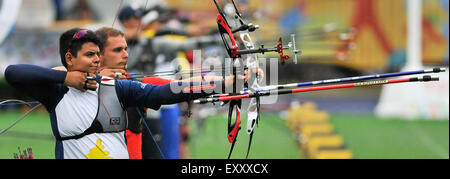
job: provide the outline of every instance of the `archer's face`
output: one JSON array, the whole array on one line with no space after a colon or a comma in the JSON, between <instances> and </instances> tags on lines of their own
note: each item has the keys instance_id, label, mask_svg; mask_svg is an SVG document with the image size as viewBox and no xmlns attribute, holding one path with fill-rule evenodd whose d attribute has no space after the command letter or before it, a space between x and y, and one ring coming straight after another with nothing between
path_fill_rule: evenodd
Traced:
<instances>
[{"instance_id":1,"label":"archer's face","mask_svg":"<svg viewBox=\"0 0 450 179\"><path fill-rule=\"evenodd\" d=\"M122 69L126 70L126 66L128 61L128 54L127 49L128 47L125 38L121 36L116 36L118 37L108 37L108 38L102 53L101 52L100 58L101 64L100 64L102 69Z\"/></svg>"},{"instance_id":2,"label":"archer's face","mask_svg":"<svg viewBox=\"0 0 450 179\"><path fill-rule=\"evenodd\" d=\"M90 42L83 44L81 49L77 52L77 57L73 56L69 51L66 55L66 61L68 65L68 70L71 71L78 71L85 72L93 74L97 73L100 60L99 57L100 51L99 47L95 44L91 42Z\"/></svg>"}]
</instances>

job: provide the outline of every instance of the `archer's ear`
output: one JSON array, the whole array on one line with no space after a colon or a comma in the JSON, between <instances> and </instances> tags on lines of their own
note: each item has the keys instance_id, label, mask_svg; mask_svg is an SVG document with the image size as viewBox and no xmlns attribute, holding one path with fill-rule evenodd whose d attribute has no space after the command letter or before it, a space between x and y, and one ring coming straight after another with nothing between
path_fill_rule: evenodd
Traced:
<instances>
[{"instance_id":1,"label":"archer's ear","mask_svg":"<svg viewBox=\"0 0 450 179\"><path fill-rule=\"evenodd\" d=\"M102 49L99 54L100 61L101 60L104 58L104 51Z\"/></svg>"},{"instance_id":2,"label":"archer's ear","mask_svg":"<svg viewBox=\"0 0 450 179\"><path fill-rule=\"evenodd\" d=\"M104 51L101 51L99 54L99 61L101 67L104 63L103 60L104 62Z\"/></svg>"},{"instance_id":3,"label":"archer's ear","mask_svg":"<svg viewBox=\"0 0 450 179\"><path fill-rule=\"evenodd\" d=\"M73 66L73 61L72 63L73 58L72 54L69 52L68 51L65 55L65 60L68 66Z\"/></svg>"}]
</instances>

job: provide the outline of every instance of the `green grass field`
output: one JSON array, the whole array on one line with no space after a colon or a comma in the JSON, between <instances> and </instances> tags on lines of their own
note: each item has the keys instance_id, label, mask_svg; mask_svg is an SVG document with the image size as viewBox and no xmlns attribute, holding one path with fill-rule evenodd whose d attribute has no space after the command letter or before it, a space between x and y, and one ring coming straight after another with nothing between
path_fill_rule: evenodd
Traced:
<instances>
[{"instance_id":1,"label":"green grass field","mask_svg":"<svg viewBox=\"0 0 450 179\"><path fill-rule=\"evenodd\" d=\"M34 112L28 116L7 132L0 136L0 159L13 159L13 153L18 153L18 146L23 150L29 147L31 147L36 158L41 159L53 159L56 157L54 155L55 141L53 137L50 124L50 120L48 114L41 113L37 112ZM20 117L22 113L16 112L0 112L0 129L3 129L7 127Z\"/></svg>"},{"instance_id":2,"label":"green grass field","mask_svg":"<svg viewBox=\"0 0 450 179\"><path fill-rule=\"evenodd\" d=\"M300 158L300 152L294 137L286 127L284 121L282 120L276 115L269 113L264 113L260 120L259 127L255 129L255 132L249 156L250 159L285 159ZM227 158L231 145L228 141L227 136L227 116L219 115L206 120L204 127L199 130L194 121L192 121L190 126L192 133L190 145L191 157L193 158L208 159L222 159ZM247 117L242 116L241 130L239 133L231 158L236 159L241 159L245 158L247 152L247 148L249 144L249 135L245 132Z\"/></svg>"},{"instance_id":3,"label":"green grass field","mask_svg":"<svg viewBox=\"0 0 450 179\"><path fill-rule=\"evenodd\" d=\"M336 114L331 116L331 121L337 132L343 136L346 146L353 151L354 158L368 159L401 158L449 158L449 120L435 121L416 120L412 121L393 119L378 119L372 116L362 115L357 116L351 115ZM49 118L47 114L34 112L6 133L0 136L0 159L13 159L13 153L17 153L19 146L23 151L26 147L31 147L36 158L43 159L54 159L54 140L52 136ZM272 113L263 113L259 127L256 129L249 158L266 159L296 159L302 157L294 137L286 127L284 121L279 116ZM226 127L227 123L226 115L218 115L206 120L203 127L199 128L195 119L189 122L191 134L189 145L190 158L211 159L222 159L227 158L230 146L226 137L227 131ZM249 136L241 129L232 157L241 159L245 157L247 150ZM0 129L3 129L20 117L20 112L0 112ZM246 119L243 117L242 129L246 129Z\"/></svg>"},{"instance_id":4,"label":"green grass field","mask_svg":"<svg viewBox=\"0 0 450 179\"><path fill-rule=\"evenodd\" d=\"M372 159L372 158L407 159L449 158L449 120L443 120L439 121L433 120L411 120L389 119L379 119L369 116L332 115L331 120L337 132L343 136L345 144L352 150L355 158Z\"/></svg>"}]
</instances>

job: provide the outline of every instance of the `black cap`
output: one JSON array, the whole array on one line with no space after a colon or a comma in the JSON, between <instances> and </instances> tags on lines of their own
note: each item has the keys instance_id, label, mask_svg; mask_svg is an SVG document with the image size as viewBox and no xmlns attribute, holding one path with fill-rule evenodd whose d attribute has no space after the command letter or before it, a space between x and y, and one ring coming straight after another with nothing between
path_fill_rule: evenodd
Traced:
<instances>
[{"instance_id":1,"label":"black cap","mask_svg":"<svg viewBox=\"0 0 450 179\"><path fill-rule=\"evenodd\" d=\"M132 18L138 18L142 16L143 14L143 10L139 8L134 8L130 6L125 6L127 7L122 8L119 13L118 17L120 21L124 21L129 19Z\"/></svg>"}]
</instances>

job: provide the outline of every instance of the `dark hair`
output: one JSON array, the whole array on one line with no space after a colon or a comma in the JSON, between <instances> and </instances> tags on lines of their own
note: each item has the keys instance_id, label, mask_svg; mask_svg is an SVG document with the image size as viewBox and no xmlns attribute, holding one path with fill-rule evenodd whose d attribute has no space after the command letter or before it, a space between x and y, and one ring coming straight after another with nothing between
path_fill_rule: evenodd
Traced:
<instances>
[{"instance_id":1,"label":"dark hair","mask_svg":"<svg viewBox=\"0 0 450 179\"><path fill-rule=\"evenodd\" d=\"M116 37L120 36L124 37L125 35L122 31L109 27L104 27L95 31L95 32L99 38L101 43L104 46L102 47L106 46L107 39L110 37Z\"/></svg>"},{"instance_id":2,"label":"dark hair","mask_svg":"<svg viewBox=\"0 0 450 179\"><path fill-rule=\"evenodd\" d=\"M69 52L75 57L77 57L77 52L81 49L82 45L86 43L91 42L99 46L100 50L102 50L103 46L98 36L93 31L89 30L87 30L86 34L81 37L77 38L74 38L75 34L77 34L80 30L84 30L83 29L77 28L73 28L63 33L60 37L59 51L61 59L62 64L67 68L67 64L65 58L66 53Z\"/></svg>"}]
</instances>

